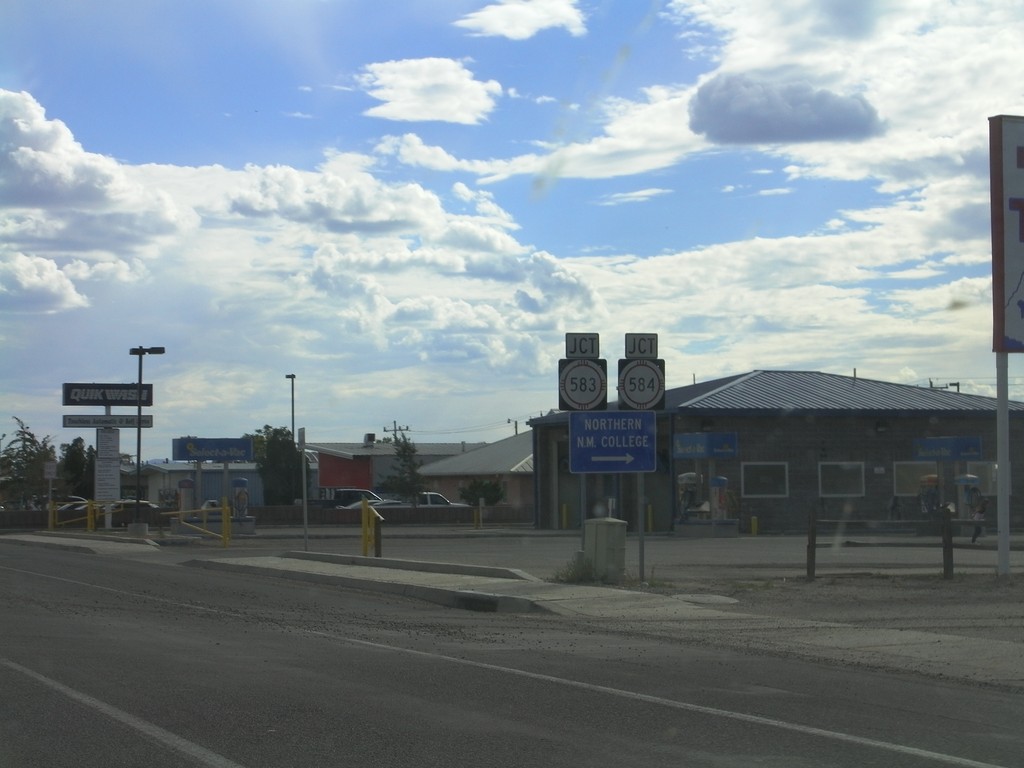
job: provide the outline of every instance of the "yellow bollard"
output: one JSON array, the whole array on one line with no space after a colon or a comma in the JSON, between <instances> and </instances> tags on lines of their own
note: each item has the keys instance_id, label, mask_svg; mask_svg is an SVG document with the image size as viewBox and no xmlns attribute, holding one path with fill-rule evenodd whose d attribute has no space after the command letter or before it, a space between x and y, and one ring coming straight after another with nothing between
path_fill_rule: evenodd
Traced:
<instances>
[{"instance_id":1,"label":"yellow bollard","mask_svg":"<svg viewBox=\"0 0 1024 768\"><path fill-rule=\"evenodd\" d=\"M364 497L361 504L362 540L362 556L367 557L373 544L373 530L371 526L370 513L370 505Z\"/></svg>"},{"instance_id":2,"label":"yellow bollard","mask_svg":"<svg viewBox=\"0 0 1024 768\"><path fill-rule=\"evenodd\" d=\"M646 531L649 532L653 531L653 509L651 505L648 505L647 509L646 522Z\"/></svg>"},{"instance_id":3,"label":"yellow bollard","mask_svg":"<svg viewBox=\"0 0 1024 768\"><path fill-rule=\"evenodd\" d=\"M755 536L758 535L758 519L755 515L750 518L750 527L751 535Z\"/></svg>"}]
</instances>

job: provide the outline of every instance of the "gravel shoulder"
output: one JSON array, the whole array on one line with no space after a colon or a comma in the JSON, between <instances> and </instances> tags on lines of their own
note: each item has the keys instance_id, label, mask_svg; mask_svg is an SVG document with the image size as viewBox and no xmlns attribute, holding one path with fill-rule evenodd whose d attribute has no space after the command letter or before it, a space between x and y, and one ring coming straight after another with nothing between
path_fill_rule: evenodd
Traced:
<instances>
[{"instance_id":1,"label":"gravel shoulder","mask_svg":"<svg viewBox=\"0 0 1024 768\"><path fill-rule=\"evenodd\" d=\"M1002 579L991 575L965 574L947 580L937 576L891 575L828 576L809 581L805 578L711 579L655 587L665 594L713 594L735 599L735 603L716 605L718 610L757 614L771 617L946 633L1024 643L1024 580Z\"/></svg>"}]
</instances>

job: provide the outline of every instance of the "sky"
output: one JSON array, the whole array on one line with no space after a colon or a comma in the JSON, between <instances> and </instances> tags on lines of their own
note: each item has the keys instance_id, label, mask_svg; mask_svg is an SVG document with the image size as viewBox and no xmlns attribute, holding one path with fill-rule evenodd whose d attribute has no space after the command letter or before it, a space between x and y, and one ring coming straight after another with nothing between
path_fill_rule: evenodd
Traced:
<instances>
[{"instance_id":1,"label":"sky","mask_svg":"<svg viewBox=\"0 0 1024 768\"><path fill-rule=\"evenodd\" d=\"M145 357L143 379L154 387L153 428L143 431L143 459L163 460L177 436L238 437L267 425L291 427L293 380L295 423L311 442L353 442L403 426L415 442L495 441L558 406L558 367L568 333L596 333L613 373L627 333L657 333L669 388L758 369L815 370L994 396L988 117L1024 114L1020 56L1024 14L1008 0L646 0L136 0L6 0L0 14L0 431L11 437L19 417L39 438L95 444L94 431L62 428L63 415L102 414L101 407L62 406L63 382L135 382L138 362L129 349L163 345L165 355ZM1010 355L1011 398L1024 400L1024 364ZM120 443L135 452L131 430Z\"/></svg>"}]
</instances>

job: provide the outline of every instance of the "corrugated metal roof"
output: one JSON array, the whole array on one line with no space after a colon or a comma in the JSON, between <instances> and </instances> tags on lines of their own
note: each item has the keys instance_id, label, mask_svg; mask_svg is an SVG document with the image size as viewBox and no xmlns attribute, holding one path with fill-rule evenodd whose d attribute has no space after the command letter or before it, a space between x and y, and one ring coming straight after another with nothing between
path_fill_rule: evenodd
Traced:
<instances>
[{"instance_id":1,"label":"corrugated metal roof","mask_svg":"<svg viewBox=\"0 0 1024 768\"><path fill-rule=\"evenodd\" d=\"M673 390L673 412L799 412L832 413L866 412L875 413L945 412L994 412L997 403L994 398L961 393L950 390L920 387L848 376L809 371L773 371L757 370L744 375ZM1010 410L1024 411L1024 403L1010 402Z\"/></svg>"},{"instance_id":2,"label":"corrugated metal roof","mask_svg":"<svg viewBox=\"0 0 1024 768\"><path fill-rule=\"evenodd\" d=\"M361 443L307 443L305 448L327 455L348 459L358 457L393 456L395 452L393 443L377 441L369 444ZM486 443L415 443L417 454L421 457L445 457L459 454L474 450L486 445Z\"/></svg>"},{"instance_id":3,"label":"corrugated metal roof","mask_svg":"<svg viewBox=\"0 0 1024 768\"><path fill-rule=\"evenodd\" d=\"M532 430L519 434L481 447L466 453L442 459L421 467L420 473L425 476L458 476L509 474L533 474L533 439Z\"/></svg>"},{"instance_id":4,"label":"corrugated metal roof","mask_svg":"<svg viewBox=\"0 0 1024 768\"><path fill-rule=\"evenodd\" d=\"M838 415L861 413L897 415L902 414L943 412L950 413L995 413L996 398L961 393L947 389L936 389L812 371L756 370L750 372L671 389L666 392L665 412L699 414L723 413L742 414L770 414L800 412ZM529 421L531 426L562 423L568 420L568 412L553 412ZM1009 410L1015 414L1024 414L1024 402L1010 401ZM617 410L617 404L611 401L608 410Z\"/></svg>"}]
</instances>

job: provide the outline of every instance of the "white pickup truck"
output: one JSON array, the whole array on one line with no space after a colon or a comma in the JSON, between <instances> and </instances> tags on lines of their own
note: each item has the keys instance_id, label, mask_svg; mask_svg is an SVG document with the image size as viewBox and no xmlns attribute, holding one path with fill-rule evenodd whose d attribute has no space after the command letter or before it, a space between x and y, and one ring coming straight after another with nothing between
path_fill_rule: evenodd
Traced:
<instances>
[{"instance_id":1,"label":"white pickup truck","mask_svg":"<svg viewBox=\"0 0 1024 768\"><path fill-rule=\"evenodd\" d=\"M436 492L420 492L417 497L417 506L424 507L437 507L441 506L452 507L467 507L471 505L451 501L441 494Z\"/></svg>"}]
</instances>

